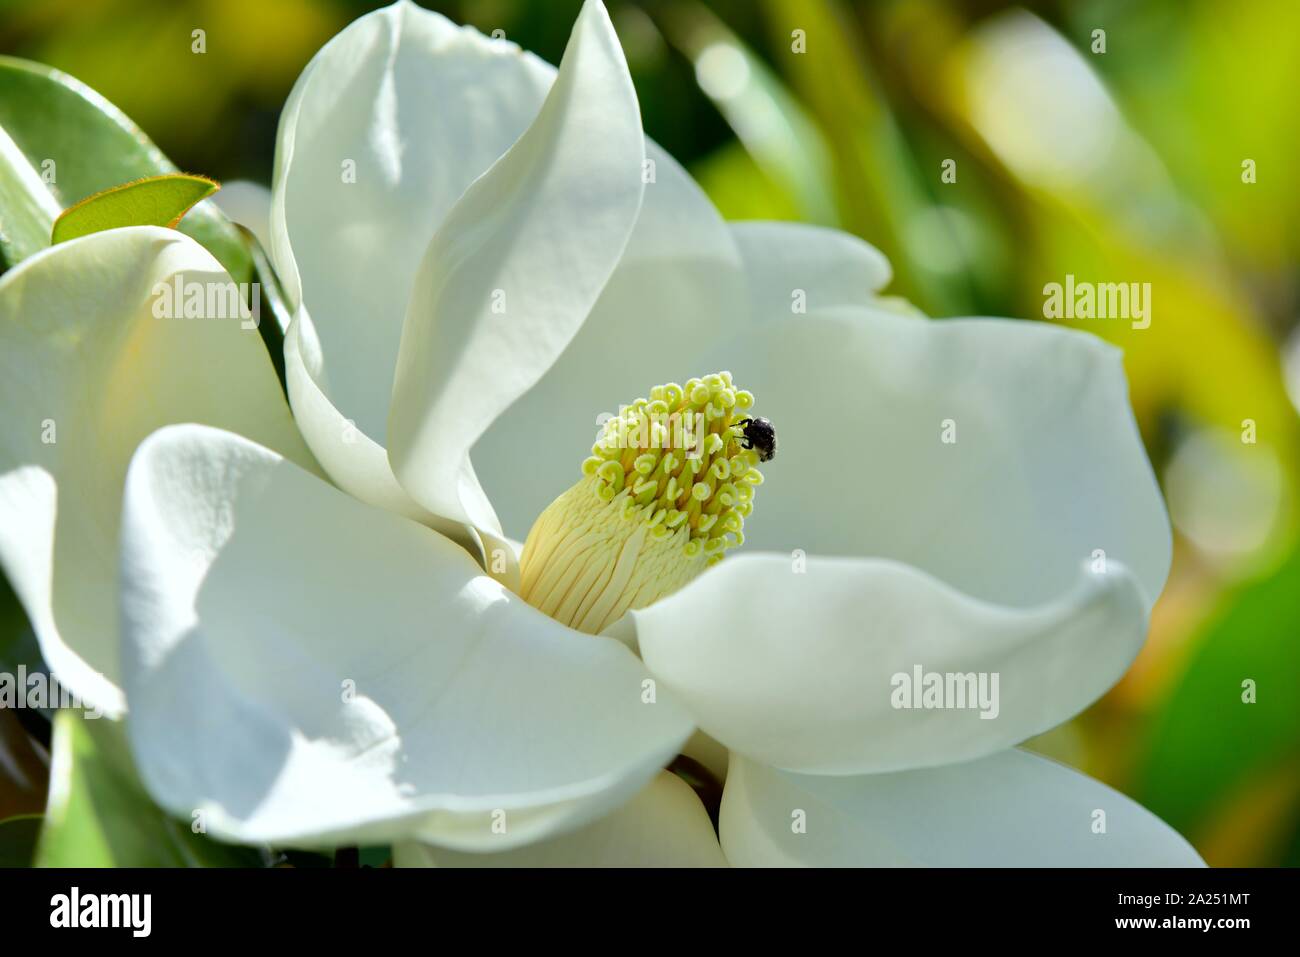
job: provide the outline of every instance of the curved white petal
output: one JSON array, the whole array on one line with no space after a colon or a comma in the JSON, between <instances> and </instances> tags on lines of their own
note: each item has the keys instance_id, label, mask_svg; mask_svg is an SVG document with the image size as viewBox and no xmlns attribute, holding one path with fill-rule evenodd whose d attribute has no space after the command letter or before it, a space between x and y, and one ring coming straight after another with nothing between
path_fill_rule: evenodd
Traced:
<instances>
[{"instance_id":1,"label":"curved white petal","mask_svg":"<svg viewBox=\"0 0 1300 957\"><path fill-rule=\"evenodd\" d=\"M674 774L662 770L642 791L612 813L573 832L506 852L474 854L445 851L415 843L401 843L394 848L394 865L402 867L727 867L709 817L691 788Z\"/></svg>"},{"instance_id":2,"label":"curved white petal","mask_svg":"<svg viewBox=\"0 0 1300 957\"><path fill-rule=\"evenodd\" d=\"M598 433L598 417L647 394L652 386L717 371L693 366L693 357L746 329L751 321L740 254L725 222L686 171L651 142L646 154L654 163L655 178L646 185L643 206L623 257L580 331L538 383L494 421L474 447L471 457L506 532L523 538L542 509L580 477L579 469Z\"/></svg>"},{"instance_id":3,"label":"curved white petal","mask_svg":"<svg viewBox=\"0 0 1300 957\"><path fill-rule=\"evenodd\" d=\"M763 221L732 222L731 227L744 259L753 313L757 320L794 315L845 306L870 306L874 297L892 278L891 265L883 254L860 238L836 229L800 223Z\"/></svg>"},{"instance_id":4,"label":"curved white petal","mask_svg":"<svg viewBox=\"0 0 1300 957\"><path fill-rule=\"evenodd\" d=\"M388 432L389 458L403 487L432 513L500 535L500 526L468 463L470 449L495 418L542 377L581 326L622 254L642 202L645 149L636 97L616 35L599 0L588 0L578 19L556 79L536 120L511 149L462 196L440 227L417 274L399 353Z\"/></svg>"},{"instance_id":5,"label":"curved white petal","mask_svg":"<svg viewBox=\"0 0 1300 957\"><path fill-rule=\"evenodd\" d=\"M687 704L700 728L732 750L774 766L812 773L851 774L921 767L984 756L1049 729L1082 710L1121 677L1145 639L1147 620L1138 583L1115 564L1101 575L1081 566L1074 586L1054 601L1035 608L1009 608L975 600L912 568L889 560L794 559L768 554L741 554L727 559L672 596L632 614L642 658L662 685ZM925 690L935 680L942 682L939 692Z\"/></svg>"},{"instance_id":6,"label":"curved white petal","mask_svg":"<svg viewBox=\"0 0 1300 957\"><path fill-rule=\"evenodd\" d=\"M323 351L310 317L300 308L291 322L285 338L286 383L296 422L329 476L337 485L365 502L435 527L447 534L453 533L454 523L440 523L408 495L393 476L386 450L363 431L357 422L344 416L317 382L325 371Z\"/></svg>"},{"instance_id":7,"label":"curved white petal","mask_svg":"<svg viewBox=\"0 0 1300 957\"><path fill-rule=\"evenodd\" d=\"M290 398L302 432L333 480L358 498L434 526L464 542L466 531L431 515L408 496L395 479L383 445L402 326L417 266L437 228L466 188L502 155L533 121L553 80L554 68L509 42L492 40L411 3L400 2L359 19L324 46L300 76L283 111L277 147L271 218L271 256L296 312L286 340L285 359Z\"/></svg>"},{"instance_id":8,"label":"curved white petal","mask_svg":"<svg viewBox=\"0 0 1300 957\"><path fill-rule=\"evenodd\" d=\"M268 451L231 434L195 425L160 430L141 445L128 475L122 532L124 660L131 744L144 781L159 804L186 819L203 810L209 833L236 841L311 844L419 839L467 850L513 847L583 823L613 808L642 787L691 733L690 719L667 694L643 704L644 665L618 641L576 634L531 608L484 573L462 550L428 528L357 501Z\"/></svg>"},{"instance_id":9,"label":"curved white petal","mask_svg":"<svg viewBox=\"0 0 1300 957\"><path fill-rule=\"evenodd\" d=\"M88 701L113 713L121 710L116 593L118 532L123 482L128 462L138 442L161 425L181 421L206 422L239 431L307 463L311 459L297 434L260 335L231 309L229 317L183 318L184 303L197 288L206 314L209 292L233 293L230 278L206 250L179 232L153 227L137 227L97 233L58 245L29 258L0 278L0 479L0 560L31 620L46 660L61 683Z\"/></svg>"},{"instance_id":10,"label":"curved white petal","mask_svg":"<svg viewBox=\"0 0 1300 957\"><path fill-rule=\"evenodd\" d=\"M802 776L734 757L721 807L720 830L723 850L731 866L863 866L1190 867L1205 866L1193 848L1176 832L1128 797L1084 775L1027 752L1010 750L973 762L920 771L853 777Z\"/></svg>"},{"instance_id":11,"label":"curved white petal","mask_svg":"<svg viewBox=\"0 0 1300 957\"><path fill-rule=\"evenodd\" d=\"M383 440L402 325L416 269L435 231L467 186L497 160L532 122L550 85L551 67L510 43L495 41L406 1L359 18L322 48L301 75L281 115L273 189L272 256L292 304L306 309L315 325L323 351L323 368L311 372L334 406L371 439ZM310 443L337 441L331 431Z\"/></svg>"},{"instance_id":12,"label":"curved white petal","mask_svg":"<svg viewBox=\"0 0 1300 957\"><path fill-rule=\"evenodd\" d=\"M840 310L833 316L806 315L763 324L719 350L714 360L757 396L756 412L773 420L779 439L779 455L763 469L767 477L745 528L746 549L892 558L917 567L978 599L1026 608L1052 601L1072 587L1082 561L1122 562L1139 578L1148 608L1162 590L1170 562L1171 538L1167 515L1131 412L1120 352L1091 336L1038 323L985 319L925 320Z\"/></svg>"}]
</instances>

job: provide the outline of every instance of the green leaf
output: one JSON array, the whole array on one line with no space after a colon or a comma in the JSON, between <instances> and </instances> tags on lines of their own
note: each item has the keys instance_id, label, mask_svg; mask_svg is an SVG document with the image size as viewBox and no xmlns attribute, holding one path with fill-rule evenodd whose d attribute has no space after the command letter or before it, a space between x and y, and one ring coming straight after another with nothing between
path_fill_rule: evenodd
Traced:
<instances>
[{"instance_id":1,"label":"green leaf","mask_svg":"<svg viewBox=\"0 0 1300 957\"><path fill-rule=\"evenodd\" d=\"M213 194L220 188L219 184L208 178L191 174L171 173L126 183L92 195L63 211L52 227L51 243L55 244L96 232L124 226L151 225L175 228L184 216L195 204Z\"/></svg>"},{"instance_id":2,"label":"green leaf","mask_svg":"<svg viewBox=\"0 0 1300 957\"><path fill-rule=\"evenodd\" d=\"M90 196L135 180L179 171L128 117L93 90L59 70L18 58L0 57L0 129L6 135L0 141L0 267L7 269L34 251L32 239L40 218L33 210L57 213ZM181 221L179 229L202 244L218 259L237 283L251 281L250 258L232 222L212 203L202 203ZM46 227L39 247L49 245L50 229ZM25 158L28 169L14 169ZM38 182L45 192L34 191ZM6 149L5 139L14 144Z\"/></svg>"},{"instance_id":3,"label":"green leaf","mask_svg":"<svg viewBox=\"0 0 1300 957\"><path fill-rule=\"evenodd\" d=\"M1245 586L1228 597L1222 610L1198 637L1186 670L1158 715L1146 762L1140 773L1139 801L1194 841L1211 826L1216 815L1244 793L1262 791L1259 782L1297 766L1300 750L1300 645L1296 638L1295 622L1300 620L1300 552L1296 552L1273 576ZM1245 681L1254 682L1255 703L1243 701Z\"/></svg>"},{"instance_id":4,"label":"green leaf","mask_svg":"<svg viewBox=\"0 0 1300 957\"><path fill-rule=\"evenodd\" d=\"M53 221L59 212L59 207L25 156L4 130L0 127L0 258L6 264L17 262L48 246Z\"/></svg>"},{"instance_id":5,"label":"green leaf","mask_svg":"<svg viewBox=\"0 0 1300 957\"><path fill-rule=\"evenodd\" d=\"M220 844L193 832L189 822L175 820L151 801L135 775L122 724L103 719L88 719L73 710L60 710L55 719L51 764L50 799L35 859L38 866L55 867L74 866L83 867L118 866L141 867L233 866L262 867L262 858L255 849Z\"/></svg>"},{"instance_id":6,"label":"green leaf","mask_svg":"<svg viewBox=\"0 0 1300 957\"><path fill-rule=\"evenodd\" d=\"M32 862L43 818L39 814L15 815L0 821L0 868L29 867Z\"/></svg>"}]
</instances>

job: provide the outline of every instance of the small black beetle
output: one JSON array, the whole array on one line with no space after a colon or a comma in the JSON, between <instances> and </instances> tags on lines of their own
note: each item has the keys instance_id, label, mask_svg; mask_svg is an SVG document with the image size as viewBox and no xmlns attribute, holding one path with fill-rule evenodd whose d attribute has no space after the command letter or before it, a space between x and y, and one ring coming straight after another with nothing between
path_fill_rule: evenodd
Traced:
<instances>
[{"instance_id":1,"label":"small black beetle","mask_svg":"<svg viewBox=\"0 0 1300 957\"><path fill-rule=\"evenodd\" d=\"M774 427L771 421L762 417L740 419L735 425L743 426L743 447L747 449L752 448L758 451L760 461L767 462L774 458L777 450L777 439Z\"/></svg>"}]
</instances>

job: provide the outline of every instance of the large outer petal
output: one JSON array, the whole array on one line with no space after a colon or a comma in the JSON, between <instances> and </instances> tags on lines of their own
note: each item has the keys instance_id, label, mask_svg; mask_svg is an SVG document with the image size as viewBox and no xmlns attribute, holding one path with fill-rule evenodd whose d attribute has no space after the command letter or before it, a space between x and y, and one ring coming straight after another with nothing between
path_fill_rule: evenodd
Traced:
<instances>
[{"instance_id":1,"label":"large outer petal","mask_svg":"<svg viewBox=\"0 0 1300 957\"><path fill-rule=\"evenodd\" d=\"M414 843L404 843L394 847L394 864L399 867L721 867L727 866L707 812L689 786L675 775L663 770L636 796L610 814L573 832L502 853L470 854L446 851Z\"/></svg>"},{"instance_id":2,"label":"large outer petal","mask_svg":"<svg viewBox=\"0 0 1300 957\"><path fill-rule=\"evenodd\" d=\"M1087 867L1092 866L1187 867L1204 866L1194 849L1178 834L1131 799L1082 774L1026 752L1011 749L974 762L928 770L849 778L795 775L734 757L721 808L720 831L723 849L732 866L973 866ZM1104 812L1105 833L1099 832L1097 811Z\"/></svg>"},{"instance_id":3,"label":"large outer petal","mask_svg":"<svg viewBox=\"0 0 1300 957\"><path fill-rule=\"evenodd\" d=\"M666 693L643 704L644 665L619 642L574 633L531 608L483 572L462 550L426 527L356 501L269 451L231 434L193 425L160 430L141 446L128 475L123 522L123 627L130 738L143 781L161 805L184 818L201 809L210 834L237 841L310 844L418 839L466 850L512 847L582 823L611 809L644 786L692 731L688 716Z\"/></svg>"},{"instance_id":4,"label":"large outer petal","mask_svg":"<svg viewBox=\"0 0 1300 957\"><path fill-rule=\"evenodd\" d=\"M5 411L0 441L0 561L32 621L46 660L60 681L85 699L113 713L121 710L116 594L117 542L123 482L129 460L139 441L163 424L184 421L206 422L245 433L306 463L311 460L294 426L258 331L241 327L240 318L155 318L152 311L157 283L230 283L230 278L206 250L180 233L153 226L100 232L55 246L28 259L0 279L0 407Z\"/></svg>"},{"instance_id":5,"label":"large outer petal","mask_svg":"<svg viewBox=\"0 0 1300 957\"><path fill-rule=\"evenodd\" d=\"M977 757L1016 743L1078 713L1123 674L1144 639L1149 606L1164 584L1170 545L1167 518L1129 409L1119 354L1091 337L1038 325L990 320L921 321L858 310L762 322L728 348L732 372L759 396L758 410L774 419L781 442L746 528L746 555L729 559L676 595L631 616L645 660L662 680L687 698L702 729L739 752L787 769L838 774L918 767ZM1002 705L997 718L981 719L976 710L905 710L891 705L892 675L923 672L998 673ZM806 552L889 560L807 563L805 574L797 573ZM764 546L784 556L751 557ZM957 441L944 442L947 419Z\"/></svg>"},{"instance_id":6,"label":"large outer petal","mask_svg":"<svg viewBox=\"0 0 1300 957\"><path fill-rule=\"evenodd\" d=\"M775 421L780 447L745 529L747 549L890 558L916 566L976 598L1023 608L1052 601L1072 587L1080 564L1099 550L1137 575L1149 608L1163 587L1172 552L1168 518L1130 409L1120 352L1092 336L1037 323L984 319L930 321L842 310L832 315L805 315L759 325L716 355L758 397L757 411ZM951 420L955 442L944 442L947 421Z\"/></svg>"},{"instance_id":7,"label":"large outer petal","mask_svg":"<svg viewBox=\"0 0 1300 957\"><path fill-rule=\"evenodd\" d=\"M677 593L632 615L643 660L660 682L686 703L701 728L736 752L775 766L806 772L837 774L889 771L965 760L998 751L1057 725L1086 707L1122 675L1145 639L1146 617L1136 580L1118 565L1099 575L1080 565L1076 585L1056 600L1036 608L1008 608L977 601L908 566L886 560L812 559L796 562L779 555L740 555L728 559ZM975 676L974 698L962 684L963 707L924 709L910 691L917 667L924 671ZM904 675L910 698L895 697L895 675ZM987 696L978 699L981 679Z\"/></svg>"},{"instance_id":8,"label":"large outer petal","mask_svg":"<svg viewBox=\"0 0 1300 957\"><path fill-rule=\"evenodd\" d=\"M432 513L500 535L500 526L469 465L469 450L497 416L539 380L578 331L621 257L642 203L645 148L636 97L616 35L599 0L588 0L578 19L555 82L536 120L512 148L461 197L440 227L416 276L398 357L388 435L389 458L403 487Z\"/></svg>"}]
</instances>

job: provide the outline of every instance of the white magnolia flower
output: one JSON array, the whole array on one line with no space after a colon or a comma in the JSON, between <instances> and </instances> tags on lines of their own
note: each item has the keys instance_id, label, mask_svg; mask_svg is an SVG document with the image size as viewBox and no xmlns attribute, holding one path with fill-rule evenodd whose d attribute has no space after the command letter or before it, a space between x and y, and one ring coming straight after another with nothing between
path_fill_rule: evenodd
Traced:
<instances>
[{"instance_id":1,"label":"white magnolia flower","mask_svg":"<svg viewBox=\"0 0 1300 957\"><path fill-rule=\"evenodd\" d=\"M399 841L402 862L674 863L1198 864L1184 840L1120 793L1013 746L1079 712L1120 678L1140 646L1171 559L1167 517L1131 417L1119 353L1087 336L1037 324L975 319L936 322L890 314L875 297L890 273L879 253L843 233L783 223L726 224L675 161L644 139L627 67L602 5L590 0L559 68L404 2L359 19L318 53L297 83L281 119L270 228L273 258L295 310L284 347L291 415L259 338L232 320L156 320L151 311L156 283L226 281L214 258L176 231L134 227L79 238L32 257L0 279L0 561L27 609L49 664L71 689L125 718L141 776L158 803L227 840L313 845ZM599 452L582 471L597 415L639 396L713 412L704 465ZM996 717L975 710L898 708L894 676L917 670L999 676ZM700 800L665 764L688 747L726 779L718 842ZM778 425L781 451L760 492L737 426L750 404ZM520 569L517 546L542 512Z\"/></svg>"}]
</instances>

